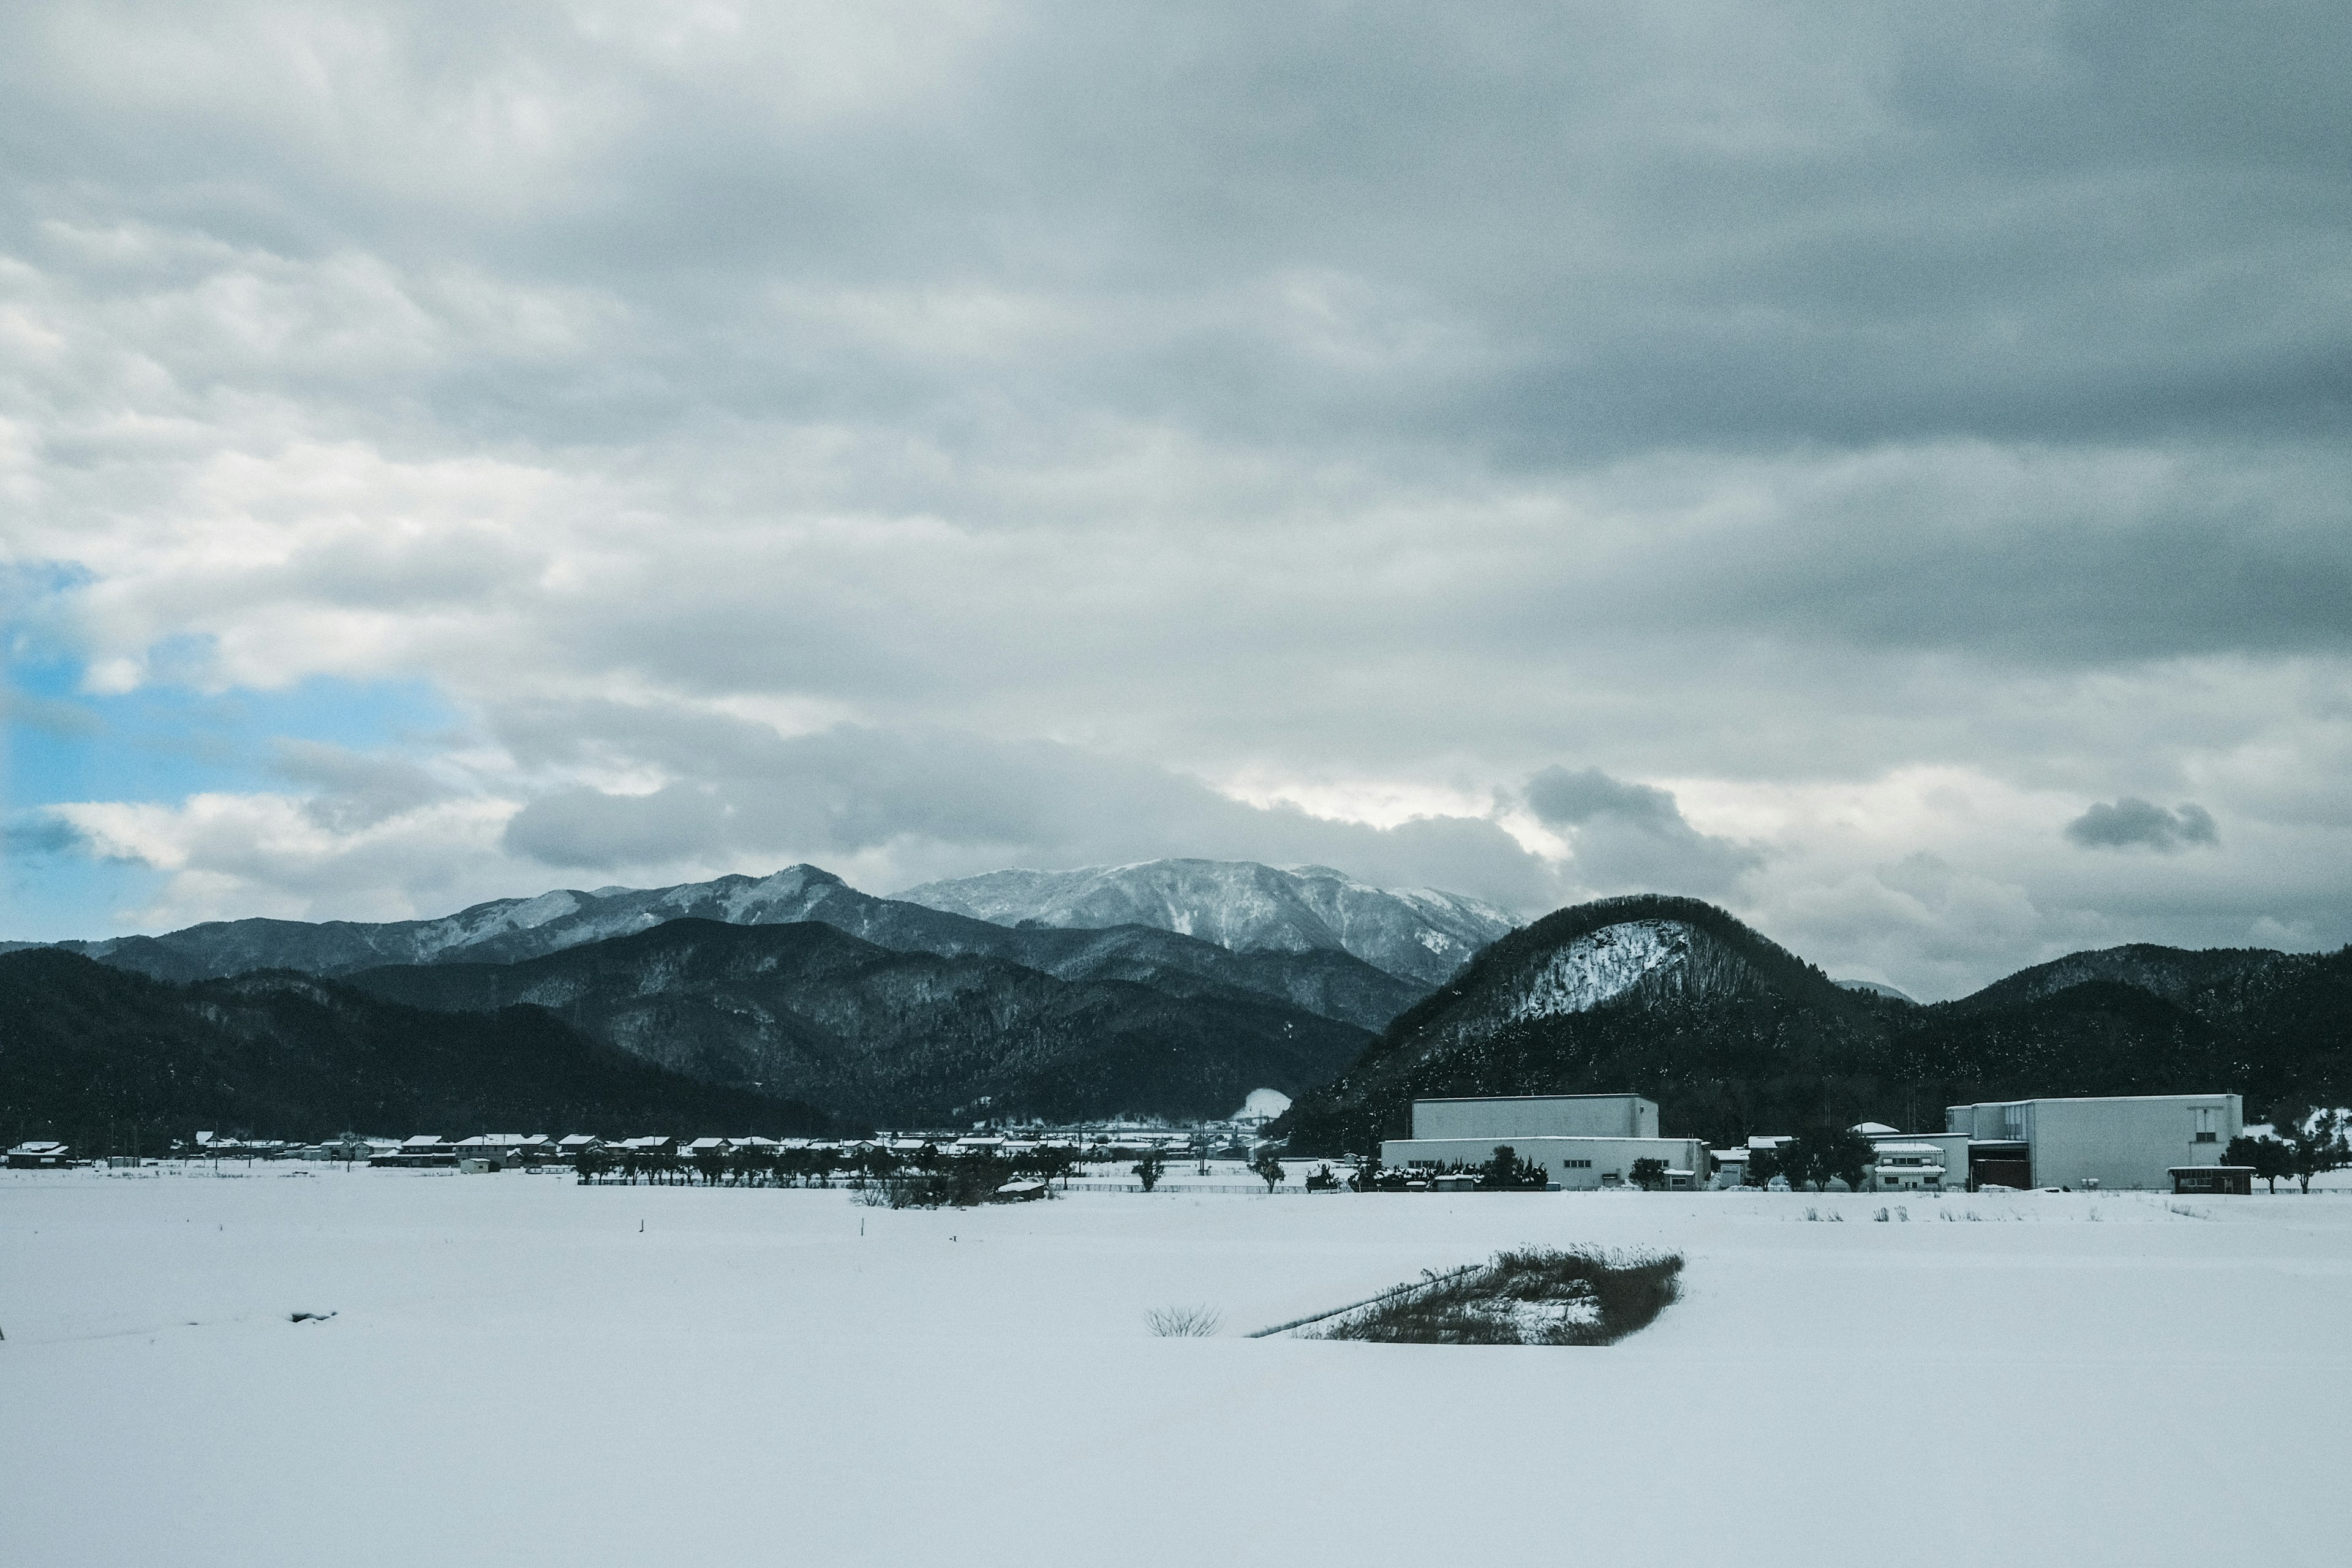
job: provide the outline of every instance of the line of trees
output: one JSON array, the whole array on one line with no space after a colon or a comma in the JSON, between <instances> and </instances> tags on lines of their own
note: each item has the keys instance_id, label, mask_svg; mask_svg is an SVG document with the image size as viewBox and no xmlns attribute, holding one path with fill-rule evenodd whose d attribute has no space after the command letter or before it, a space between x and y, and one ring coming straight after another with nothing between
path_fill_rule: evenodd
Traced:
<instances>
[{"instance_id":1,"label":"line of trees","mask_svg":"<svg viewBox=\"0 0 2352 1568\"><path fill-rule=\"evenodd\" d=\"M904 1175L942 1176L956 1171L969 1174L984 1162L1000 1182L1023 1177L1066 1182L1081 1162L1077 1150L1041 1146L1011 1158L990 1154L951 1154L929 1143L910 1154L877 1147L848 1150L819 1148L771 1148L750 1145L678 1152L605 1147L586 1150L577 1157L575 1170L582 1184L604 1183L824 1188L841 1180L855 1184L886 1181Z\"/></svg>"}]
</instances>

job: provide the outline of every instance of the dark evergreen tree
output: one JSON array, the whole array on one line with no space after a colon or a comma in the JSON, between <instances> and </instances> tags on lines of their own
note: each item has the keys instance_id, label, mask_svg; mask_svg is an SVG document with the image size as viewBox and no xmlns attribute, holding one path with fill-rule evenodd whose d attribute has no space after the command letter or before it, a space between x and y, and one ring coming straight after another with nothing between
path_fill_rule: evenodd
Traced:
<instances>
[{"instance_id":1,"label":"dark evergreen tree","mask_svg":"<svg viewBox=\"0 0 2352 1568\"><path fill-rule=\"evenodd\" d=\"M2267 1182L2269 1190L2274 1194L2277 1178L2295 1174L2294 1152L2287 1143L2273 1136L2242 1134L2231 1141L2224 1150L2223 1163L2251 1167L2255 1177Z\"/></svg>"},{"instance_id":2,"label":"dark evergreen tree","mask_svg":"<svg viewBox=\"0 0 2352 1568\"><path fill-rule=\"evenodd\" d=\"M2336 1110L2312 1110L2282 1117L2280 1124L2285 1128L2290 1170L2304 1194L2308 1194L2312 1178L2352 1163L2352 1142L2347 1142L2344 1111Z\"/></svg>"},{"instance_id":3,"label":"dark evergreen tree","mask_svg":"<svg viewBox=\"0 0 2352 1568\"><path fill-rule=\"evenodd\" d=\"M1803 1130L1784 1142L1777 1151L1780 1172L1795 1187L1810 1184L1816 1192L1824 1191L1831 1180L1843 1180L1852 1190L1861 1191L1875 1150L1866 1136L1849 1128L1826 1126Z\"/></svg>"}]
</instances>

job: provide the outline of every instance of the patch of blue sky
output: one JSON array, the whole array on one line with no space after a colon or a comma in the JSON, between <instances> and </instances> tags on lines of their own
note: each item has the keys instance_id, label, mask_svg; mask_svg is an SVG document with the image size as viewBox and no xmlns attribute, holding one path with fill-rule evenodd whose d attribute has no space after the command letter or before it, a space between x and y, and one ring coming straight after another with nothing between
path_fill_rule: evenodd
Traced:
<instances>
[{"instance_id":1,"label":"patch of blue sky","mask_svg":"<svg viewBox=\"0 0 2352 1568\"><path fill-rule=\"evenodd\" d=\"M73 661L12 662L6 790L9 811L76 801L175 802L202 792L264 790L287 787L275 764L281 742L303 740L364 752L415 753L460 727L457 713L429 682L413 680L359 681L317 676L277 691L239 689L211 694L180 684L154 683L127 693L94 695L79 690L82 671Z\"/></svg>"},{"instance_id":2,"label":"patch of blue sky","mask_svg":"<svg viewBox=\"0 0 2352 1568\"><path fill-rule=\"evenodd\" d=\"M71 658L34 657L22 647L6 667L5 744L0 747L0 939L34 940L118 933L123 910L149 901L163 875L153 868L94 857L45 806L92 801L176 804L197 793L282 790L290 785L275 765L282 742L314 742L363 752L418 754L459 728L458 716L430 683L414 680L358 681L316 677L279 690L234 689L215 694L165 681L118 695L82 692L83 667Z\"/></svg>"},{"instance_id":3,"label":"patch of blue sky","mask_svg":"<svg viewBox=\"0 0 2352 1568\"><path fill-rule=\"evenodd\" d=\"M0 941L47 942L152 932L161 928L126 917L126 913L152 904L162 890L166 873L143 865L100 859L85 853L37 819L26 826L11 826L7 850L0 856Z\"/></svg>"}]
</instances>

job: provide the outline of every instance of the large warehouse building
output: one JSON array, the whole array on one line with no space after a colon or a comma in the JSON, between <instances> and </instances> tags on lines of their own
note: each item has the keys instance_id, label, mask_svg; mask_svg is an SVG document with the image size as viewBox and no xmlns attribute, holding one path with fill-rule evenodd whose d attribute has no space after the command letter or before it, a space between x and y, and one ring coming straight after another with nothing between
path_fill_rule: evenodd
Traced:
<instances>
[{"instance_id":1,"label":"large warehouse building","mask_svg":"<svg viewBox=\"0 0 2352 1568\"><path fill-rule=\"evenodd\" d=\"M2012 1186L2169 1190L2172 1168L2220 1164L2226 1145L2244 1129L2241 1095L2217 1093L2190 1095L2043 1099L1947 1107L1947 1133L1967 1136L1970 1183Z\"/></svg>"},{"instance_id":2,"label":"large warehouse building","mask_svg":"<svg viewBox=\"0 0 2352 1568\"><path fill-rule=\"evenodd\" d=\"M1483 1164L1503 1145L1544 1168L1548 1179L1566 1190L1592 1190L1631 1184L1634 1161L1646 1158L1664 1162L1669 1187L1693 1187L1706 1181L1708 1152L1703 1140L1659 1138L1657 1104L1632 1093L1421 1100L1412 1104L1412 1137L1383 1142L1381 1157L1383 1165L1436 1171Z\"/></svg>"}]
</instances>

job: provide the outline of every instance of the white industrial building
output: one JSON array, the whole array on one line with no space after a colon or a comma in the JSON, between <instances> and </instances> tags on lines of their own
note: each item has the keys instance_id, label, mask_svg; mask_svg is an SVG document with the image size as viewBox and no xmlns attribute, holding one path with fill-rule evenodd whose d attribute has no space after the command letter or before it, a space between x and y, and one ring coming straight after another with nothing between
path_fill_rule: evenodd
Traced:
<instances>
[{"instance_id":1,"label":"white industrial building","mask_svg":"<svg viewBox=\"0 0 2352 1568\"><path fill-rule=\"evenodd\" d=\"M1944 1142L1965 1137L1971 1182L2024 1187L2170 1190L2173 1168L2221 1164L2223 1149L2244 1129L2241 1095L2210 1094L2026 1100L1947 1107Z\"/></svg>"},{"instance_id":2,"label":"white industrial building","mask_svg":"<svg viewBox=\"0 0 2352 1568\"><path fill-rule=\"evenodd\" d=\"M1660 1138L1656 1103L1631 1093L1417 1100L1412 1106L1412 1137L1381 1143L1382 1165L1437 1172L1483 1164L1502 1146L1543 1167L1549 1181L1566 1190L1595 1190L1631 1184L1633 1162L1647 1158L1664 1162L1669 1187L1690 1188L1704 1184L1709 1173L1708 1152L1704 1140Z\"/></svg>"}]
</instances>

